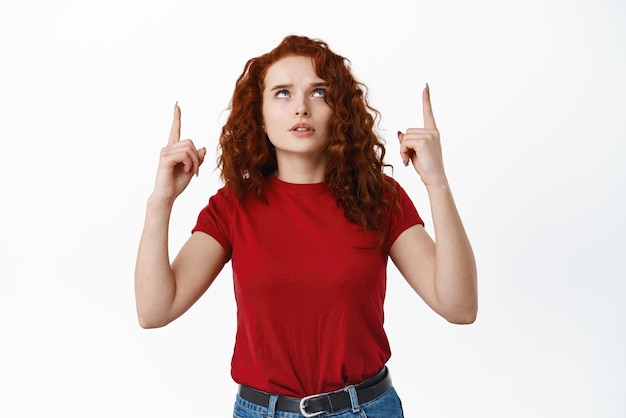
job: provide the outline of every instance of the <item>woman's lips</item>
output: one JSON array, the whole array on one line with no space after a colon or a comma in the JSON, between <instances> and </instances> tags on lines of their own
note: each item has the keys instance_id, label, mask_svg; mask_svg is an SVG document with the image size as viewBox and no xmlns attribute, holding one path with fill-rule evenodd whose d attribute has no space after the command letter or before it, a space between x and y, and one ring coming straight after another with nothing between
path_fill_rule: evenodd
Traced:
<instances>
[{"instance_id":1,"label":"woman's lips","mask_svg":"<svg viewBox=\"0 0 626 418\"><path fill-rule=\"evenodd\" d=\"M304 123L298 123L293 126L290 130L294 135L299 136L308 136L312 135L315 131L313 127L311 125Z\"/></svg>"}]
</instances>

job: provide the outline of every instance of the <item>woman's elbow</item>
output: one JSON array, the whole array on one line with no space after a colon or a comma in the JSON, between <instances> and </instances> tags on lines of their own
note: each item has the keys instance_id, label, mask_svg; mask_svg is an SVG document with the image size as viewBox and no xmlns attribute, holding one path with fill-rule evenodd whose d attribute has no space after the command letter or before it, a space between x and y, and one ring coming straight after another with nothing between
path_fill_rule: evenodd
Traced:
<instances>
[{"instance_id":1,"label":"woman's elbow","mask_svg":"<svg viewBox=\"0 0 626 418\"><path fill-rule=\"evenodd\" d=\"M138 320L140 327L144 329L152 329L161 327L163 325L160 325L155 322L153 322L149 320L143 319L140 317L139 316Z\"/></svg>"},{"instance_id":2,"label":"woman's elbow","mask_svg":"<svg viewBox=\"0 0 626 418\"><path fill-rule=\"evenodd\" d=\"M160 328L168 324L172 321L167 319L159 316L138 312L137 316L139 324L143 329L151 329Z\"/></svg>"},{"instance_id":3,"label":"woman's elbow","mask_svg":"<svg viewBox=\"0 0 626 418\"><path fill-rule=\"evenodd\" d=\"M469 315L461 317L461 316L453 318L447 319L450 323L458 325L468 325L473 324L476 320L477 315Z\"/></svg>"},{"instance_id":4,"label":"woman's elbow","mask_svg":"<svg viewBox=\"0 0 626 418\"><path fill-rule=\"evenodd\" d=\"M473 324L476 320L478 311L477 307L470 308L455 312L444 316L447 321L453 324L462 325L468 325Z\"/></svg>"}]
</instances>

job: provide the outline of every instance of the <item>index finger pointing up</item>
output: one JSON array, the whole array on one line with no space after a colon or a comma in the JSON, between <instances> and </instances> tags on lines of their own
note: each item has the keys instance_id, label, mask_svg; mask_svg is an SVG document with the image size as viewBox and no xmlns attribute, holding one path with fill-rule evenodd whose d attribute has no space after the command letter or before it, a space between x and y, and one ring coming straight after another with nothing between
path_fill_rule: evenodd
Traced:
<instances>
[{"instance_id":1,"label":"index finger pointing up","mask_svg":"<svg viewBox=\"0 0 626 418\"><path fill-rule=\"evenodd\" d=\"M180 138L181 116L181 112L177 101L174 108L174 116L170 133L168 144L172 144L178 142Z\"/></svg>"},{"instance_id":2,"label":"index finger pointing up","mask_svg":"<svg viewBox=\"0 0 626 418\"><path fill-rule=\"evenodd\" d=\"M436 129L436 125L432 109L430 98L430 94L429 87L428 83L426 83L426 87L424 88L422 97L423 101L423 114L424 128L429 129Z\"/></svg>"}]
</instances>

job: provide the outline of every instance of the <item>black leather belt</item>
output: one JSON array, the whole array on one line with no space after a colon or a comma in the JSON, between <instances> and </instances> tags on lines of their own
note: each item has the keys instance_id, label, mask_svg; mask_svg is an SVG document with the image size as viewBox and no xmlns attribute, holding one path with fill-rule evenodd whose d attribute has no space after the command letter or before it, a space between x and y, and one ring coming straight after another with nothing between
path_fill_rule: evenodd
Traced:
<instances>
[{"instance_id":1,"label":"black leather belt","mask_svg":"<svg viewBox=\"0 0 626 418\"><path fill-rule=\"evenodd\" d=\"M352 406L349 393L346 388L333 392L314 395L303 398L297 398L279 395L275 410L286 412L299 413L307 417L312 417L327 412L335 412ZM372 401L387 392L392 386L391 379L387 368L385 367L381 371L371 378L355 386L359 404L363 404ZM269 408L270 394L255 389L244 385L240 385L238 394L241 398L255 404Z\"/></svg>"}]
</instances>

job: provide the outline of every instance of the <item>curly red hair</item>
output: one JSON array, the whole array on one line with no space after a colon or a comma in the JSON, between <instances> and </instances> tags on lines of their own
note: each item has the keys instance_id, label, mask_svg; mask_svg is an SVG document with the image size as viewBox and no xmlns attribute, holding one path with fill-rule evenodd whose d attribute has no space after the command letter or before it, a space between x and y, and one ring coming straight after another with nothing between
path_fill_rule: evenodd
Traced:
<instances>
[{"instance_id":1,"label":"curly red hair","mask_svg":"<svg viewBox=\"0 0 626 418\"><path fill-rule=\"evenodd\" d=\"M282 58L293 55L311 57L317 75L329 83L325 99L334 112L330 122L330 141L326 151L328 162L325 179L336 202L342 208L347 219L369 230L379 232L382 237L386 230L385 213L388 208L399 208L397 191L392 180L383 173L385 151L384 142L376 132L376 123L380 116L379 112L368 104L366 87L355 79L351 71L349 60L331 51L327 44L321 40L292 35L284 38L280 44L270 52L249 60L237 81L230 105L230 114L222 130L219 143L221 151L218 162L222 178L239 199L255 196L263 200L263 188L266 178L274 174L277 168L276 156L263 128L262 107L262 97L265 76L269 67Z\"/></svg>"}]
</instances>

